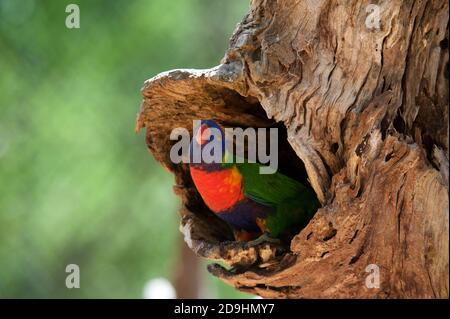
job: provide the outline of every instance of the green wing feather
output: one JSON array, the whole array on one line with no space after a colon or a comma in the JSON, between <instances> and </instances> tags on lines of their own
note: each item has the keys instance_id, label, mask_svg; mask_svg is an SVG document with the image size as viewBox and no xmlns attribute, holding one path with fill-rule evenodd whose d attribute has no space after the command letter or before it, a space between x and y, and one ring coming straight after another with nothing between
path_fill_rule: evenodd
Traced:
<instances>
[{"instance_id":1,"label":"green wing feather","mask_svg":"<svg viewBox=\"0 0 450 319\"><path fill-rule=\"evenodd\" d=\"M261 165L257 163L241 163L243 164L235 164L243 177L244 187L244 194L254 200L271 206L275 206L283 202L288 198L298 196L299 193L306 190L306 187L300 183L280 173L268 174L260 174L259 169Z\"/></svg>"},{"instance_id":2,"label":"green wing feather","mask_svg":"<svg viewBox=\"0 0 450 319\"><path fill-rule=\"evenodd\" d=\"M297 227L306 225L306 223L320 206L320 205L313 191L304 186L299 182L288 177L280 173L268 174L260 174L259 169L261 165L257 163L237 163L236 166L243 177L244 196L266 205L271 206L276 208L276 213L268 216L266 220L266 227L272 236L276 237L280 236L283 232L291 227Z\"/></svg>"}]
</instances>

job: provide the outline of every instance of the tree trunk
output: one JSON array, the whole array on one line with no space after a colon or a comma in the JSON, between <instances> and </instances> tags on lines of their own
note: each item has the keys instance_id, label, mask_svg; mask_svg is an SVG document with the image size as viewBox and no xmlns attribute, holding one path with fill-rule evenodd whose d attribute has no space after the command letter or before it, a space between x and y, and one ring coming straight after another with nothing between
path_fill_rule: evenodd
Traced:
<instances>
[{"instance_id":1,"label":"tree trunk","mask_svg":"<svg viewBox=\"0 0 450 319\"><path fill-rule=\"evenodd\" d=\"M253 0L249 12L235 30L224 58L218 67L207 70L176 70L161 74L147 81L143 89L144 100L137 121L137 129L147 128L147 144L154 156L176 176L175 190L183 202L181 228L187 243L198 255L213 259L223 259L231 268L210 264L209 271L238 289L265 297L288 298L448 298L449 223L448 188L448 1L305 1L287 1ZM262 127L275 126L285 129L286 143L280 148L281 166L292 176L308 179L322 205L308 225L297 234L287 248L266 244L254 247L233 240L229 228L206 208L195 189L185 164L173 165L168 155L173 142L168 138L171 130L177 127L192 128L192 120L213 118L227 127Z\"/></svg>"},{"instance_id":2,"label":"tree trunk","mask_svg":"<svg viewBox=\"0 0 450 319\"><path fill-rule=\"evenodd\" d=\"M181 237L176 241L180 243L178 250L178 259L176 263L176 269L174 279L174 285L178 299L197 299L202 297L202 277L201 275L199 258L186 246Z\"/></svg>"}]
</instances>

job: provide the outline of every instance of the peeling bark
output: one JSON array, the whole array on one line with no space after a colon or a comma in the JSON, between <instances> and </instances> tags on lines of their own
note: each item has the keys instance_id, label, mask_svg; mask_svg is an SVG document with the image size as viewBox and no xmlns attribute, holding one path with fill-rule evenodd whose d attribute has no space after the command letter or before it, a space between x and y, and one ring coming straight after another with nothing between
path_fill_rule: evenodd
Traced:
<instances>
[{"instance_id":1,"label":"peeling bark","mask_svg":"<svg viewBox=\"0 0 450 319\"><path fill-rule=\"evenodd\" d=\"M173 70L147 80L142 91L144 98L137 120L137 129L147 128L147 144L156 159L176 176L175 192L182 198L181 228L188 246L201 256L224 260L231 268L227 269L217 264L209 265L210 272L239 289L265 297L286 298L448 298L448 38L448 1L376 1L380 9L380 29L366 26L368 1L282 1L254 0L248 13L236 29L224 58L218 67L207 70ZM323 206L304 229L294 237L289 248L265 244L250 248L246 243L234 242L229 228L206 208L192 184L186 165L174 165L169 158L169 151L174 142L169 140L170 131L176 127L191 128L193 119L213 118L224 125L234 127L260 127L279 126L285 128L286 144L282 148L283 168L300 179L307 179ZM368 288L365 284L368 264L376 264L380 270L380 288Z\"/></svg>"}]
</instances>

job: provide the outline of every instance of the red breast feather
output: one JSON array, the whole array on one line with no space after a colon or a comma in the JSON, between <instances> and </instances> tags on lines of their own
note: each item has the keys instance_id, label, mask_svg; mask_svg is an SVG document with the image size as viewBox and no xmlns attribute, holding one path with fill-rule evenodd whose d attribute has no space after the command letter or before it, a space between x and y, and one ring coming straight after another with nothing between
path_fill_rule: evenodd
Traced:
<instances>
[{"instance_id":1,"label":"red breast feather","mask_svg":"<svg viewBox=\"0 0 450 319\"><path fill-rule=\"evenodd\" d=\"M245 198L242 189L242 176L236 167L214 171L208 171L190 166L190 172L196 187L207 206L215 213L226 211L240 201Z\"/></svg>"}]
</instances>

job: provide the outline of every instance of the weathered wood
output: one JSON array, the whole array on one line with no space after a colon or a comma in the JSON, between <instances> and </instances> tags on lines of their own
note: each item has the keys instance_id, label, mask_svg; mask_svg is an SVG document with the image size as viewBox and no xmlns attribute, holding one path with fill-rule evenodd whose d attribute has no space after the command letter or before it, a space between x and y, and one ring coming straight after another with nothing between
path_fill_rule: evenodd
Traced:
<instances>
[{"instance_id":1,"label":"weathered wood","mask_svg":"<svg viewBox=\"0 0 450 319\"><path fill-rule=\"evenodd\" d=\"M448 213L448 1L377 1L380 12L380 29L367 24L369 1L282 1L254 0L248 13L235 31L221 65L211 70L176 70L162 74L146 82L143 90L144 100L137 121L137 129L147 128L147 145L158 161L175 174L177 194L182 198L182 230L189 246L200 256L224 260L233 267L228 270L216 264L209 267L211 272L239 289L266 297L289 298L333 297L390 298L448 298ZM229 229L205 207L194 188L185 165L175 165L170 162L169 151L173 141L169 140L170 131L176 127L191 128L193 119L214 118L226 126L265 127L282 123L286 128L288 145L282 148L296 165L287 169L294 174L305 169L309 180L323 206L309 223L292 241L289 249L267 245L249 247L245 243L233 242ZM365 284L368 264L376 264L380 270L380 288L368 288Z\"/></svg>"}]
</instances>

